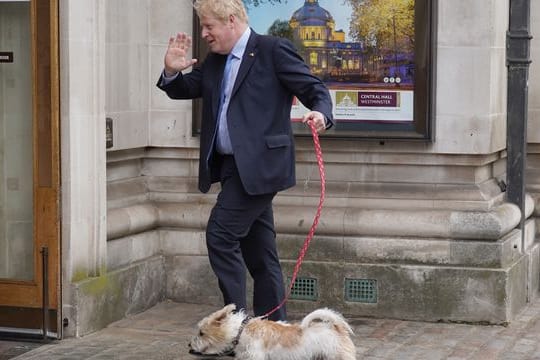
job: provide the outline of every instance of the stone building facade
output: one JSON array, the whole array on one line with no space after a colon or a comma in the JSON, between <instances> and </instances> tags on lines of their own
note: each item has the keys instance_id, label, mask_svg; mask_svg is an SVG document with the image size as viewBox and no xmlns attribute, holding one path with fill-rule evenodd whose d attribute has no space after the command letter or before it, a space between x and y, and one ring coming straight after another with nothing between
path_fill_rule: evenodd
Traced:
<instances>
[{"instance_id":1,"label":"stone building facade","mask_svg":"<svg viewBox=\"0 0 540 360\"><path fill-rule=\"evenodd\" d=\"M532 0L532 64L530 69L526 221L524 236L518 227L521 215L518 207L506 201L500 185L505 178L507 96L506 42L509 0L438 0L436 83L434 142L322 139L328 192L319 228L299 276L316 288L313 300L290 300L289 311L303 312L321 306L331 306L347 314L419 320L507 323L539 292L540 262L537 225L540 211L540 4ZM64 336L85 335L127 315L146 309L163 300L221 305L220 293L206 257L204 227L217 190L204 195L196 191L198 139L192 132L192 101L171 101L155 87L169 36L179 31L192 31L193 17L190 1L164 0L89 0L82 2L60 0L60 94L62 174L62 315L67 321ZM312 221L319 195L316 164L309 138L297 138L297 186L275 198L275 220L285 277L290 275L300 247ZM105 150L105 118L112 118L113 146Z\"/></svg>"}]
</instances>

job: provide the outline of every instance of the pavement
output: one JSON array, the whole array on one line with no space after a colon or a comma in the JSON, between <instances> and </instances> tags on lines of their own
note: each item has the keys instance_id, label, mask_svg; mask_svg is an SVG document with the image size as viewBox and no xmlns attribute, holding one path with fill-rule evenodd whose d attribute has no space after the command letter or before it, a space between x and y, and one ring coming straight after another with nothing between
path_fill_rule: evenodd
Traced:
<instances>
[{"instance_id":1,"label":"pavement","mask_svg":"<svg viewBox=\"0 0 540 360\"><path fill-rule=\"evenodd\" d=\"M367 360L394 359L434 360L441 359L457 360L468 359L488 360L501 359L507 360L540 359L540 298L532 303L512 322L507 326L472 325L451 323L433 323L387 319L359 318L348 318L349 322L355 332L354 341L357 347L358 358ZM128 317L112 324L102 330L80 338L71 338L36 347L9 359L26 360L67 360L90 359L94 360L117 359L143 360L160 359L190 360L201 359L188 354L188 343L199 320L217 308L205 305L179 303L165 301L142 313Z\"/></svg>"},{"instance_id":2,"label":"pavement","mask_svg":"<svg viewBox=\"0 0 540 360\"><path fill-rule=\"evenodd\" d=\"M18 341L0 340L0 360L6 360L11 359L19 355L41 346L41 343L29 341Z\"/></svg>"}]
</instances>

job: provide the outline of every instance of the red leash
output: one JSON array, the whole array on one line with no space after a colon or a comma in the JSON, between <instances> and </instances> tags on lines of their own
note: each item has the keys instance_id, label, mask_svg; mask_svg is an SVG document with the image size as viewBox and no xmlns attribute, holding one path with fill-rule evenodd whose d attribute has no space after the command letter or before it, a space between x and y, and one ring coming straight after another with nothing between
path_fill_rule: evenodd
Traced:
<instances>
[{"instance_id":1,"label":"red leash","mask_svg":"<svg viewBox=\"0 0 540 360\"><path fill-rule=\"evenodd\" d=\"M265 318L281 308L287 301L291 293L303 260L306 254L318 224L325 196L325 178L324 165L322 156L322 152L317 131L311 120L307 123L310 127L313 139L314 145L319 171L321 186L320 198L316 214L314 218L313 223L304 242L302 249L300 251L293 273L290 285L286 295L279 305L262 316Z\"/></svg>"}]
</instances>

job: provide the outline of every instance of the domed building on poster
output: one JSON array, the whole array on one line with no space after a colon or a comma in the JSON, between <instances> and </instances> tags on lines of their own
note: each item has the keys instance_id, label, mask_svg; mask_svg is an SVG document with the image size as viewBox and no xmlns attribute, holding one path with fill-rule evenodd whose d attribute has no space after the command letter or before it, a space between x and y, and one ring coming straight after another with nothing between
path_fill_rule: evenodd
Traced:
<instances>
[{"instance_id":1,"label":"domed building on poster","mask_svg":"<svg viewBox=\"0 0 540 360\"><path fill-rule=\"evenodd\" d=\"M317 0L306 0L304 6L294 12L289 22L290 25L298 39L303 41L305 46L316 46L323 47L327 41L333 40L334 36L335 21L330 13L319 5ZM343 42L344 40L344 34L342 30L339 30L335 35Z\"/></svg>"},{"instance_id":2,"label":"domed building on poster","mask_svg":"<svg viewBox=\"0 0 540 360\"><path fill-rule=\"evenodd\" d=\"M329 77L339 80L343 77L361 73L362 65L362 48L360 43L350 43L345 42L345 34L343 30L335 30L335 21L330 12L320 6L318 0L305 0L304 5L293 13L289 21L289 24L293 32L294 39L299 46L299 50L304 59L311 69L313 73L325 78Z\"/></svg>"}]
</instances>

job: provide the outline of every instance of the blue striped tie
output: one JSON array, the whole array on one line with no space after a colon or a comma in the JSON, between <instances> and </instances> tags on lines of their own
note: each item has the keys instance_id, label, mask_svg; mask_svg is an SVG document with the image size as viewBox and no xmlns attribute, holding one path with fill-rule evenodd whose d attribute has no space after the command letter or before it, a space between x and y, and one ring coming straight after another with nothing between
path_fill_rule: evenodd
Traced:
<instances>
[{"instance_id":1,"label":"blue striped tie","mask_svg":"<svg viewBox=\"0 0 540 360\"><path fill-rule=\"evenodd\" d=\"M232 154L232 146L230 140L228 128L226 112L228 107L228 103L227 98L230 97L232 90L231 78L232 60L234 59L234 55L232 53L228 55L225 66L221 89L220 108L218 115L218 123L217 150L223 154Z\"/></svg>"}]
</instances>

